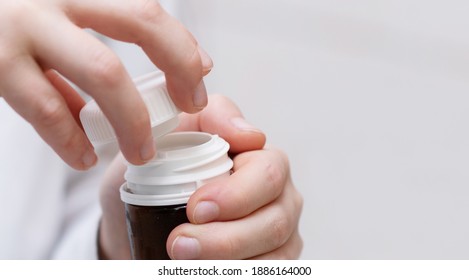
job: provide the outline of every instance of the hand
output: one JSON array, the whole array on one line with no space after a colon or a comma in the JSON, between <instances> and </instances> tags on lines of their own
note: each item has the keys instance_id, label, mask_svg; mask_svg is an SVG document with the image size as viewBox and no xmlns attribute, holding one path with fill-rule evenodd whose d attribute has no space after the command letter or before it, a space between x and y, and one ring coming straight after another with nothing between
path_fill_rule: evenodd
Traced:
<instances>
[{"instance_id":1,"label":"hand","mask_svg":"<svg viewBox=\"0 0 469 280\"><path fill-rule=\"evenodd\" d=\"M231 144L230 153L235 154L233 174L227 178L209 183L196 191L188 201L187 214L191 223L181 225L173 230L167 241L167 249L170 256L175 259L241 259L252 258L257 259L298 258L302 248L302 241L298 231L298 222L302 206L302 198L291 182L287 157L279 150L272 148L263 148L265 143L265 135L244 121L238 108L226 98L221 96L211 96L209 106L203 111L194 115L183 115L179 130L202 131L220 135ZM124 215L124 207L119 196L118 188L124 182L123 175L125 167L118 156L104 178L101 196L103 211L99 238L103 258L129 258L130 254Z\"/></svg>"},{"instance_id":2,"label":"hand","mask_svg":"<svg viewBox=\"0 0 469 280\"><path fill-rule=\"evenodd\" d=\"M293 259L298 258L302 247L302 243L298 230L298 219L300 215L302 204L302 198L295 189L290 178L287 158L281 151L271 148L265 148L262 150L247 152L237 155L234 159L234 172L230 178L205 185L192 196L188 204L188 214L191 224L184 224L178 227L173 231L168 239L167 249L172 259Z\"/></svg>"},{"instance_id":3,"label":"hand","mask_svg":"<svg viewBox=\"0 0 469 280\"><path fill-rule=\"evenodd\" d=\"M24 118L31 123L39 134L68 164L77 169L87 169L96 163L96 156L93 148L80 126L78 114L85 103L77 93L62 77L69 79L95 99L113 126L118 137L121 150L128 161L134 164L141 164L153 157L155 152L150 127L150 120L144 104L131 79L116 55L98 40L81 28L90 28L118 40L138 44L158 67L166 73L167 85L172 98L180 109L192 113L205 107L207 100L205 88L202 78L212 68L212 61L183 26L164 11L157 1L143 0L96 0L1 0L0 6L0 95Z\"/></svg>"}]
</instances>

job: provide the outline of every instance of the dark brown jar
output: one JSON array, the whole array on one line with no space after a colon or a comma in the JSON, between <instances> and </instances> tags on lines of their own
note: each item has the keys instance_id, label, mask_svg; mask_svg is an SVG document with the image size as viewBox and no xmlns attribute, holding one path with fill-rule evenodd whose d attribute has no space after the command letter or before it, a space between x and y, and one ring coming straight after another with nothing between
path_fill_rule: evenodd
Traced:
<instances>
[{"instance_id":1,"label":"dark brown jar","mask_svg":"<svg viewBox=\"0 0 469 280\"><path fill-rule=\"evenodd\" d=\"M128 228L128 232L130 241L132 258L139 260L166 260L170 259L166 249L166 241L171 231L176 227L181 224L189 222L186 213L186 204L163 206L141 206L126 204L126 216Z\"/></svg>"}]
</instances>

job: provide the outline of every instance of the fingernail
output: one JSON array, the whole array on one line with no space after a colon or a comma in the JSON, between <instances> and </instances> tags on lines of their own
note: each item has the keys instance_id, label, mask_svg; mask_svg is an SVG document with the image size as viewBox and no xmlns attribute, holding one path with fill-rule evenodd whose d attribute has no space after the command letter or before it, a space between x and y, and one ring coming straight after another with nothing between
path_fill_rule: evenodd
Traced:
<instances>
[{"instance_id":1,"label":"fingernail","mask_svg":"<svg viewBox=\"0 0 469 280\"><path fill-rule=\"evenodd\" d=\"M182 236L178 236L174 241L171 248L171 256L173 259L180 260L184 260L197 259L200 254L201 248L199 243L197 239Z\"/></svg>"},{"instance_id":2,"label":"fingernail","mask_svg":"<svg viewBox=\"0 0 469 280\"><path fill-rule=\"evenodd\" d=\"M154 138L150 136L144 143L141 148L140 152L140 156L141 160L145 162L149 161L154 157L155 153L155 147L153 139Z\"/></svg>"},{"instance_id":3,"label":"fingernail","mask_svg":"<svg viewBox=\"0 0 469 280\"><path fill-rule=\"evenodd\" d=\"M194 214L193 217L196 224L200 224L209 222L215 220L219 215L219 208L217 204L213 202L209 201L202 201L197 204L194 210Z\"/></svg>"},{"instance_id":4,"label":"fingernail","mask_svg":"<svg viewBox=\"0 0 469 280\"><path fill-rule=\"evenodd\" d=\"M205 85L203 81L202 80L196 88L193 97L193 106L198 109L200 110L204 108L207 105L208 101Z\"/></svg>"},{"instance_id":5,"label":"fingernail","mask_svg":"<svg viewBox=\"0 0 469 280\"><path fill-rule=\"evenodd\" d=\"M247 122L244 118L238 117L236 117L231 119L231 123L238 129L243 131L256 132L262 133L262 131L256 127Z\"/></svg>"},{"instance_id":6,"label":"fingernail","mask_svg":"<svg viewBox=\"0 0 469 280\"><path fill-rule=\"evenodd\" d=\"M204 75L208 74L211 70L213 67L213 62L211 58L204 49L202 49L199 45L198 47L198 51L201 59Z\"/></svg>"},{"instance_id":7,"label":"fingernail","mask_svg":"<svg viewBox=\"0 0 469 280\"><path fill-rule=\"evenodd\" d=\"M93 149L91 149L86 152L85 153L82 158L82 162L85 168L89 168L93 166L94 166L97 161L97 158L95 153Z\"/></svg>"}]
</instances>

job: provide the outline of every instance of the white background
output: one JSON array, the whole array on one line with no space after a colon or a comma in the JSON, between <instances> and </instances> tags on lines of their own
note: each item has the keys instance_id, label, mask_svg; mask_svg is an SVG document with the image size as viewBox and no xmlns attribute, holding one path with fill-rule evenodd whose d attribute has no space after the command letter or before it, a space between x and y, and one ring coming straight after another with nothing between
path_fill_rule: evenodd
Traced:
<instances>
[{"instance_id":1,"label":"white background","mask_svg":"<svg viewBox=\"0 0 469 280\"><path fill-rule=\"evenodd\" d=\"M302 257L308 259L469 259L469 1L455 0L440 1L406 0L268 0L184 0L182 17L214 60L215 66L207 81L209 92L223 93L236 100L250 121L263 129L268 134L269 142L284 149L290 157L294 181L306 200L301 221L301 230L305 245Z\"/></svg>"}]
</instances>

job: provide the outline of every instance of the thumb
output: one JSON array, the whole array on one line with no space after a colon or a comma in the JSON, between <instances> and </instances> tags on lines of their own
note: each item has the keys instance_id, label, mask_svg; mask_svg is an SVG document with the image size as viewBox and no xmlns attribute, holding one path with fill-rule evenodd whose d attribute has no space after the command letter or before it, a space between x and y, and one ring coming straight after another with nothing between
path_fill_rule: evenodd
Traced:
<instances>
[{"instance_id":1,"label":"thumb","mask_svg":"<svg viewBox=\"0 0 469 280\"><path fill-rule=\"evenodd\" d=\"M195 124L193 118L190 127L184 127L187 129L195 128L200 131L218 135L227 141L230 145L230 153L237 153L261 149L264 147L266 140L266 136L261 130L250 124L245 120L241 112L234 102L222 95L210 95L208 105L204 110L200 112ZM186 115L182 117L191 117Z\"/></svg>"}]
</instances>

